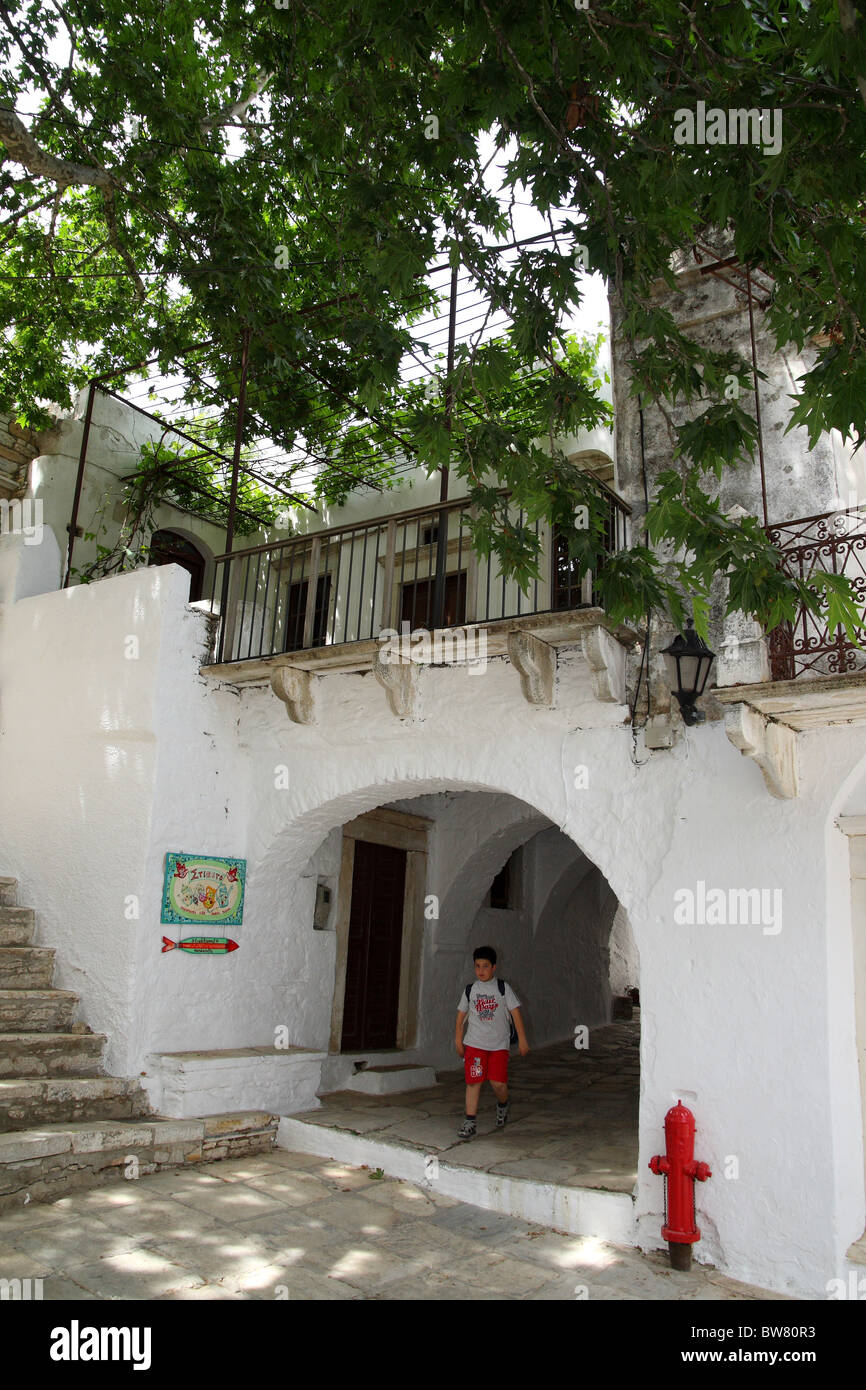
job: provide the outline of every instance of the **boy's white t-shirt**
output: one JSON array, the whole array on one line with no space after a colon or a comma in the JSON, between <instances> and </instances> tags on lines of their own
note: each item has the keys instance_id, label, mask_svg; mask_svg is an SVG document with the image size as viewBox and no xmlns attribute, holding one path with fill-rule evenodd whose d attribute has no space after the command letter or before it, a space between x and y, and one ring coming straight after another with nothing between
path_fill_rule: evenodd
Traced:
<instances>
[{"instance_id":1,"label":"boy's white t-shirt","mask_svg":"<svg viewBox=\"0 0 866 1390\"><path fill-rule=\"evenodd\" d=\"M463 1040L464 1045L491 1051L508 1050L510 1043L510 1030L508 1013L520 1007L520 1001L506 981L503 995L500 991L496 975L488 982L475 981L470 992L468 1009L469 1020ZM465 988L461 992L458 1004L458 1012L467 1013L467 999Z\"/></svg>"}]
</instances>

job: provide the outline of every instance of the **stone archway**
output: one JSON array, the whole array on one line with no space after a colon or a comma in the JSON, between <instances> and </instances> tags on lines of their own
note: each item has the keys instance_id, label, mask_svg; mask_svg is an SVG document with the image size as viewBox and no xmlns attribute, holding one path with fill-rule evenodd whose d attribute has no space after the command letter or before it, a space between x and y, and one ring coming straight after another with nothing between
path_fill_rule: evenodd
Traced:
<instances>
[{"instance_id":1,"label":"stone archway","mask_svg":"<svg viewBox=\"0 0 866 1390\"><path fill-rule=\"evenodd\" d=\"M398 1046L416 1059L439 1066L451 1063L450 1029L441 1030L436 1001L451 1000L471 963L472 934L487 893L498 871L520 847L532 846L531 888L522 914L502 913L490 916L490 930L510 939L505 954L508 970L530 995L535 991L538 1038L545 1043L570 1035L578 1022L594 1027L610 1019L609 941L618 899L600 870L542 811L507 791L427 782L406 795L406 784L363 789L307 814L302 825L281 832L282 858L272 850L256 872L260 886L269 857L275 878L279 872L293 898L291 917L300 924L313 917L315 890L325 883L336 900L335 921L346 921L345 845L345 825L354 825L377 808L431 817L437 837L431 848L431 876L420 899L429 905L420 929L424 945L411 976L418 998L407 1007L418 1028L403 1030ZM286 940L281 954L299 983L288 983L295 1021L291 1042L338 1052L337 998L345 972L345 948L332 930ZM564 972L556 964L558 951L572 962Z\"/></svg>"}]
</instances>

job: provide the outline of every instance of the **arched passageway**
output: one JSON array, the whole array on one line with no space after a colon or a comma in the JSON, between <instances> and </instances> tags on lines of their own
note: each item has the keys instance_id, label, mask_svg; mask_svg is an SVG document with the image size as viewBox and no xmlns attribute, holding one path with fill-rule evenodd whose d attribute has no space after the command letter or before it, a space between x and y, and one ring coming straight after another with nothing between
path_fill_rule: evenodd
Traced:
<instances>
[{"instance_id":1,"label":"arched passageway","mask_svg":"<svg viewBox=\"0 0 866 1390\"><path fill-rule=\"evenodd\" d=\"M625 912L600 869L557 826L526 803L502 793L460 789L385 802L330 830L305 872L334 902L328 925L335 939L331 983L328 1062L322 1073L327 1115L366 1128L378 1117L383 1133L444 1152L454 1150L462 1104L462 1072L453 1046L456 1009L464 984L473 979L472 950L482 943L496 947L499 971L520 997L533 1051L526 1058L511 1054L516 1117L488 1154L480 1144L474 1155L499 1171L631 1192L637 1164L638 1020L624 1017L638 983L638 957ZM417 1068L437 1068L440 1084L434 1089L410 1090ZM479 1133L492 1128L492 1113L484 1116Z\"/></svg>"}]
</instances>

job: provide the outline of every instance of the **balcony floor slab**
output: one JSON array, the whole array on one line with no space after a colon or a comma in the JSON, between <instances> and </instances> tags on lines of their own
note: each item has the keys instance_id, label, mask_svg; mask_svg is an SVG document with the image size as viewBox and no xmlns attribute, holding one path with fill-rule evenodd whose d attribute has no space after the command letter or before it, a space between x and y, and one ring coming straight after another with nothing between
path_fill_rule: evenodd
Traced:
<instances>
[{"instance_id":1,"label":"balcony floor slab","mask_svg":"<svg viewBox=\"0 0 866 1390\"><path fill-rule=\"evenodd\" d=\"M711 693L722 705L745 704L767 718L799 732L831 725L866 725L866 670L842 675L822 676L801 676L793 680L715 688Z\"/></svg>"}]
</instances>

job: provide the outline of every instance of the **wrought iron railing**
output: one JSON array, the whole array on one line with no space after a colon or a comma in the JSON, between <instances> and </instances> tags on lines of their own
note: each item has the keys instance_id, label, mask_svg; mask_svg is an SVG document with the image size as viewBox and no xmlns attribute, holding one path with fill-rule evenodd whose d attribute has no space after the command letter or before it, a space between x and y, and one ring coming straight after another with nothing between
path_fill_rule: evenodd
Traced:
<instances>
[{"instance_id":1,"label":"wrought iron railing","mask_svg":"<svg viewBox=\"0 0 866 1390\"><path fill-rule=\"evenodd\" d=\"M850 580L858 606L866 604L866 509L856 508L788 521L767 528L769 539L781 552L783 570L808 584L811 575L818 570L844 575ZM817 615L802 606L795 621L783 624L769 634L769 651L772 680L789 680L804 675L845 674L866 669L866 628L859 631L857 644L851 641L842 628L832 635L828 627L826 604Z\"/></svg>"},{"instance_id":2,"label":"wrought iron railing","mask_svg":"<svg viewBox=\"0 0 866 1390\"><path fill-rule=\"evenodd\" d=\"M378 638L385 631L447 628L594 605L598 597L593 573L580 574L563 541L548 527L534 521L529 528L541 545L541 578L531 581L528 594L501 573L495 555L479 559L470 543L468 502L462 499L253 547L216 558L210 607L216 612L226 592L225 611L219 616L213 661L234 662ZM627 545L628 505L599 482L606 505L605 554L611 554ZM521 528L528 526L522 509L509 507L509 523Z\"/></svg>"}]
</instances>

